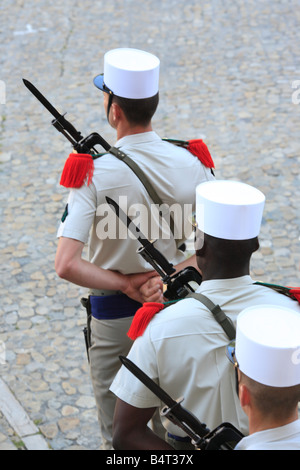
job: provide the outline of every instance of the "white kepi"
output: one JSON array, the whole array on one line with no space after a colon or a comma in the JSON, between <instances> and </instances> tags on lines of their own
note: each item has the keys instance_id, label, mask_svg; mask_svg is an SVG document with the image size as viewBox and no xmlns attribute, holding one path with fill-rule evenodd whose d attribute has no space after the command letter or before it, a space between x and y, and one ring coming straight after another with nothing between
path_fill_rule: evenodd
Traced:
<instances>
[{"instance_id":1,"label":"white kepi","mask_svg":"<svg viewBox=\"0 0 300 470\"><path fill-rule=\"evenodd\" d=\"M245 240L254 238L259 235L265 201L265 196L261 191L247 184L240 182L225 180L215 180L200 184L196 189L196 219L199 230L213 237L230 240Z\"/></svg>"},{"instance_id":2,"label":"white kepi","mask_svg":"<svg viewBox=\"0 0 300 470\"><path fill-rule=\"evenodd\" d=\"M291 309L275 305L261 305L247 308L241 312L237 319L237 327L235 353L240 370L246 375L257 382L272 387L292 387L300 384L300 317L299 313Z\"/></svg>"},{"instance_id":3,"label":"white kepi","mask_svg":"<svg viewBox=\"0 0 300 470\"><path fill-rule=\"evenodd\" d=\"M120 97L132 99L143 99L152 97L158 93L159 89L159 73L160 61L155 55L141 50L129 48L119 48L108 51L104 56L104 73L94 78L94 82L95 86L105 92L114 94Z\"/></svg>"}]
</instances>

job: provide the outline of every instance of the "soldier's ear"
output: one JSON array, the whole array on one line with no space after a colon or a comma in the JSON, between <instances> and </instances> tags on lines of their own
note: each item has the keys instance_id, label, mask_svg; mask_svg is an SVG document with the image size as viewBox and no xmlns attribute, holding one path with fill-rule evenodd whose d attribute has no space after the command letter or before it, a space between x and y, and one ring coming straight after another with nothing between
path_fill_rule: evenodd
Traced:
<instances>
[{"instance_id":1,"label":"soldier's ear","mask_svg":"<svg viewBox=\"0 0 300 470\"><path fill-rule=\"evenodd\" d=\"M248 388L245 384L241 383L239 385L239 396L240 402L242 407L246 413L247 415L247 411L246 411L251 405L251 396Z\"/></svg>"},{"instance_id":2,"label":"soldier's ear","mask_svg":"<svg viewBox=\"0 0 300 470\"><path fill-rule=\"evenodd\" d=\"M115 123L117 123L120 119L124 117L124 113L122 109L117 103L113 102L111 106L111 115Z\"/></svg>"}]
</instances>

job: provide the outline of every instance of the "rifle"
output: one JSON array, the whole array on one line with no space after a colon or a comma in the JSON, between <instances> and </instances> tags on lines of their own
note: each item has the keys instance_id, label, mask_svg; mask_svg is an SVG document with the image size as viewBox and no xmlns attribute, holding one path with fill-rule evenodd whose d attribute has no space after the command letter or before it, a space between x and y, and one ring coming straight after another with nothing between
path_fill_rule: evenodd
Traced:
<instances>
[{"instance_id":1,"label":"rifle","mask_svg":"<svg viewBox=\"0 0 300 470\"><path fill-rule=\"evenodd\" d=\"M113 207L118 217L133 234L142 245L137 251L146 261L150 263L155 270L159 275L166 288L163 295L170 300L176 300L184 298L190 293L195 291L202 281L202 278L199 272L192 266L186 268L175 274L176 271L172 264L165 258L163 254L154 247L155 239L154 241L150 241L144 236L140 230L125 213L113 199L106 197L107 203Z\"/></svg>"},{"instance_id":2,"label":"rifle","mask_svg":"<svg viewBox=\"0 0 300 470\"><path fill-rule=\"evenodd\" d=\"M193 444L197 450L233 450L237 444L244 436L240 431L231 424L226 422L220 425L212 431L205 424L201 422L190 412L181 406L183 398L177 401L174 400L135 364L127 358L123 356L119 356L120 362L162 401L165 405L161 411L161 416L166 418L179 427L191 438Z\"/></svg>"},{"instance_id":3,"label":"rifle","mask_svg":"<svg viewBox=\"0 0 300 470\"><path fill-rule=\"evenodd\" d=\"M100 145L107 151L112 147L106 142L102 136L97 133L92 133L86 137L83 137L79 131L65 118L66 113L62 115L52 105L32 83L25 79L23 79L24 84L29 90L55 118L51 122L53 126L71 142L73 148L79 153L92 155L92 157L98 154L95 145Z\"/></svg>"}]
</instances>

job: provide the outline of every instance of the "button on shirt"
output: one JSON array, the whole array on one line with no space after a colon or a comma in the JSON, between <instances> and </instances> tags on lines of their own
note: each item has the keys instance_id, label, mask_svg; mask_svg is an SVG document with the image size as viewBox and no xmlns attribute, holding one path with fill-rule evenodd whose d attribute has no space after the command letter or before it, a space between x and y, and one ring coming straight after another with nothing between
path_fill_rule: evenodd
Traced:
<instances>
[{"instance_id":1,"label":"button on shirt","mask_svg":"<svg viewBox=\"0 0 300 470\"><path fill-rule=\"evenodd\" d=\"M152 183L164 205L160 209L164 216L159 218L159 212L139 179L127 165L109 153L94 161L95 168L92 183L79 189L71 189L68 201L68 215L58 230L58 237L72 238L85 243L89 242L89 261L105 269L111 269L126 274L149 271L153 268L136 252L140 245L132 234L128 236L126 227L119 221L114 211L107 203L105 197L111 197L127 213L148 239L157 239L155 245L171 263L177 264L186 259L178 247L191 235L191 214L195 209L195 189L198 184L214 178L209 169L204 167L189 151L162 140L154 131L123 137L115 145L137 163ZM175 220L175 241L169 229L170 212Z\"/></svg>"},{"instance_id":2,"label":"button on shirt","mask_svg":"<svg viewBox=\"0 0 300 470\"><path fill-rule=\"evenodd\" d=\"M226 356L226 347L229 341L226 335L209 310L198 301L192 298L182 300L156 314L148 326L144 334L135 341L128 356L130 359L174 399L184 397L183 406L191 412L212 430L224 422L230 422L246 435L248 431L248 420L240 405L235 389L234 368ZM245 307L261 304L275 304L289 307L300 313L300 306L297 302L266 287L254 285L250 276L244 276L240 278L204 281L198 291L220 306L236 325L236 317ZM135 407L142 408L160 407L163 405L157 397L123 366L113 382L111 389L120 399ZM166 419L163 424L170 434L184 437L186 433Z\"/></svg>"}]
</instances>

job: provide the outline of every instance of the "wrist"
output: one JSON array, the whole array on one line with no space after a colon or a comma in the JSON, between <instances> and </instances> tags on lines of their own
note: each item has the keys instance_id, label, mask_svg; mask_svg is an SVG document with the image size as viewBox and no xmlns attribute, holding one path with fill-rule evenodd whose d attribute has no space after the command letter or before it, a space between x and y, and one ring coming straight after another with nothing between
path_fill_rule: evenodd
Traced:
<instances>
[{"instance_id":1,"label":"wrist","mask_svg":"<svg viewBox=\"0 0 300 470\"><path fill-rule=\"evenodd\" d=\"M118 291L119 289L122 293L126 293L127 289L128 291L129 285L130 285L128 276L125 275L120 273L117 273L118 277L117 286L118 284Z\"/></svg>"}]
</instances>

